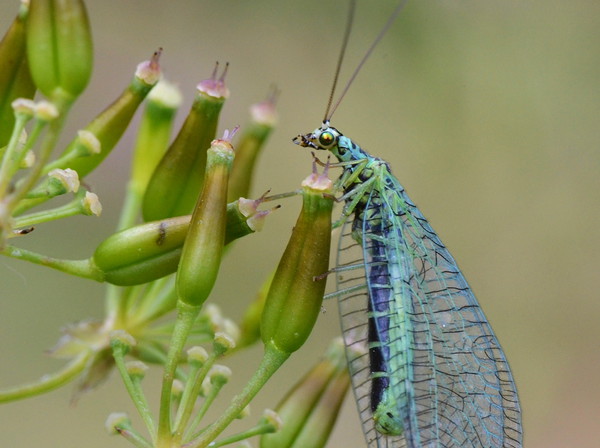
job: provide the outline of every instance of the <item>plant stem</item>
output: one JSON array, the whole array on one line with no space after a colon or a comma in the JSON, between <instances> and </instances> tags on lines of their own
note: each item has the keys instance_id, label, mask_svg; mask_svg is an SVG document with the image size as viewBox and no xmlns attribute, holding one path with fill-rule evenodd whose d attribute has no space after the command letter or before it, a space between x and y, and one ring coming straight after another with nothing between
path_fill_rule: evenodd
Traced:
<instances>
[{"instance_id":1,"label":"plant stem","mask_svg":"<svg viewBox=\"0 0 600 448\"><path fill-rule=\"evenodd\" d=\"M69 382L83 371L92 353L88 351L82 353L61 370L51 375L44 375L39 381L3 391L0 391L0 403L23 399L42 394L58 388Z\"/></svg>"},{"instance_id":2,"label":"plant stem","mask_svg":"<svg viewBox=\"0 0 600 448\"><path fill-rule=\"evenodd\" d=\"M266 346L264 355L261 363L251 379L240 394L235 397L229 406L221 416L211 425L202 434L198 440L189 444L189 448L206 448L244 409L269 379L287 359L291 353L277 351L269 346Z\"/></svg>"},{"instance_id":3,"label":"plant stem","mask_svg":"<svg viewBox=\"0 0 600 448\"><path fill-rule=\"evenodd\" d=\"M59 259L40 254L29 250L12 246L7 246L0 251L0 253L18 259L49 267L69 274L102 282L104 277L101 272L90 263L90 260L71 260Z\"/></svg>"},{"instance_id":4,"label":"plant stem","mask_svg":"<svg viewBox=\"0 0 600 448\"><path fill-rule=\"evenodd\" d=\"M19 138L25 126L27 119L24 115L18 115L15 121L14 129L9 142L6 148L0 168L0 199L4 198L8 189L12 177L19 167L23 148L19 148ZM34 128L34 135L28 137L28 141L38 137L41 126L38 122Z\"/></svg>"},{"instance_id":5,"label":"plant stem","mask_svg":"<svg viewBox=\"0 0 600 448\"><path fill-rule=\"evenodd\" d=\"M117 227L117 231L123 230L133 226L140 211L143 198L139 195L132 185L132 180L128 184L125 197L120 216L120 219Z\"/></svg>"},{"instance_id":6,"label":"plant stem","mask_svg":"<svg viewBox=\"0 0 600 448\"><path fill-rule=\"evenodd\" d=\"M140 380L135 381L132 379L128 372L125 364L123 351L115 349L113 352L115 363L121 375L122 380L138 412L145 424L154 441L155 433L155 425L146 399L141 388Z\"/></svg>"},{"instance_id":7,"label":"plant stem","mask_svg":"<svg viewBox=\"0 0 600 448\"><path fill-rule=\"evenodd\" d=\"M192 413L203 382L210 369L211 369L216 359L214 351L200 368L190 370L179 408L176 417L174 427L174 437L175 441L179 442L183 439L184 432Z\"/></svg>"},{"instance_id":8,"label":"plant stem","mask_svg":"<svg viewBox=\"0 0 600 448\"><path fill-rule=\"evenodd\" d=\"M41 223L65 218L71 216L77 215L82 213L81 198L76 196L76 199L71 202L56 208L33 213L16 218L14 224L14 228L20 228L29 227Z\"/></svg>"},{"instance_id":9,"label":"plant stem","mask_svg":"<svg viewBox=\"0 0 600 448\"><path fill-rule=\"evenodd\" d=\"M38 180L44 166L48 160L57 142L60 133L66 120L66 117L71 105L69 101L57 98L54 103L59 112L58 117L49 124L47 132L42 141L39 153L34 164L26 175L17 185L16 189L9 197L8 207L11 211L16 205L27 193L35 184Z\"/></svg>"},{"instance_id":10,"label":"plant stem","mask_svg":"<svg viewBox=\"0 0 600 448\"><path fill-rule=\"evenodd\" d=\"M245 440L251 437L264 434L267 432L267 427L272 433L273 429L273 425L269 424L261 424L263 425L258 425L246 431L231 436L223 439L210 445L210 448L216 448L234 443L235 442Z\"/></svg>"},{"instance_id":11,"label":"plant stem","mask_svg":"<svg viewBox=\"0 0 600 448\"><path fill-rule=\"evenodd\" d=\"M167 448L171 446L171 406L172 386L181 353L186 342L191 328L201 308L200 306L191 306L182 302L178 302L177 310L178 310L177 318L174 329L164 370L159 415L159 424L156 448Z\"/></svg>"},{"instance_id":12,"label":"plant stem","mask_svg":"<svg viewBox=\"0 0 600 448\"><path fill-rule=\"evenodd\" d=\"M130 314L129 318L132 325L136 325L157 319L161 316L171 311L175 308L176 301L175 276L171 275L157 280L151 283L147 292L136 304L136 308L128 310Z\"/></svg>"}]
</instances>

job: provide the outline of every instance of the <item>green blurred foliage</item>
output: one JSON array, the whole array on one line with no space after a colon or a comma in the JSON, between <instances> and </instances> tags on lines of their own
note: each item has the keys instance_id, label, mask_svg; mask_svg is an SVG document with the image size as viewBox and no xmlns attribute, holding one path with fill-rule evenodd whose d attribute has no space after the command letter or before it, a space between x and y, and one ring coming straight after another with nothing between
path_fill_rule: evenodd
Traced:
<instances>
[{"instance_id":1,"label":"green blurred foliage","mask_svg":"<svg viewBox=\"0 0 600 448\"><path fill-rule=\"evenodd\" d=\"M600 93L600 3L596 1L420 1L412 1L364 68L331 122L374 154L389 160L395 173L459 262L507 353L521 394L526 447L591 446L596 440L600 398L598 353L600 302L592 279L597 276L599 251ZM232 63L227 81L232 93L221 119L222 129L245 123L249 104L264 98L271 81L283 90L279 103L280 122L261 158L255 192L257 196L269 187L276 193L295 189L310 170L310 155L290 142L291 137L318 127L323 114L343 30L347 2L305 1L301 2L212 0L88 2L97 55L91 86L74 108L71 136L126 85L136 64L161 45L166 49L162 60L168 78L181 86L190 107L194 84L210 75L215 59ZM0 262L2 293L0 313L0 384L13 385L59 367L41 355L58 338L58 327L69 321L102 315L102 287L8 259ZM101 390L83 397L77 408L69 407L69 390L0 408L0 440L3 446L127 446L126 442L104 436L103 421L108 412L132 409L117 377ZM89 256L96 245L114 229L127 174L132 132L91 178L106 210L100 220L82 219L39 227L23 244L55 256L74 258ZM263 232L239 242L227 259L212 297L231 315L237 318L281 255L300 203L294 198L268 220ZM307 345L293 357L253 405L255 419L263 407L272 406L308 363L326 348L328 338L339 333L335 303L330 302ZM395 5L393 1L361 0L342 78L342 85ZM362 436L353 403L349 399L330 446L355 446ZM259 358L259 349L231 360L237 382L227 387L232 392L246 381ZM3 1L0 22L4 30L18 5ZM145 387L158 386L158 375L151 375ZM156 405L159 393L148 393Z\"/></svg>"}]
</instances>

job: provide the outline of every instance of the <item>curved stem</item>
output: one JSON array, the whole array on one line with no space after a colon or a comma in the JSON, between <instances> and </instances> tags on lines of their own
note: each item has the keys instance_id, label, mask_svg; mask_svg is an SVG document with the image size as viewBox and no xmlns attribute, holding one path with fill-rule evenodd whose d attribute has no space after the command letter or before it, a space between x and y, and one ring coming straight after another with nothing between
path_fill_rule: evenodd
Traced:
<instances>
[{"instance_id":1,"label":"curved stem","mask_svg":"<svg viewBox=\"0 0 600 448\"><path fill-rule=\"evenodd\" d=\"M14 258L34 263L40 265L49 267L69 274L102 282L103 280L103 275L88 259L82 260L68 260L55 258L44 255L25 249L12 246L7 246L0 250L0 253Z\"/></svg>"},{"instance_id":2,"label":"curved stem","mask_svg":"<svg viewBox=\"0 0 600 448\"><path fill-rule=\"evenodd\" d=\"M27 398L49 392L69 382L81 373L84 369L91 355L91 352L84 352L68 364L62 370L50 375L44 375L39 381L2 391L0 391L0 403L14 401Z\"/></svg>"}]
</instances>

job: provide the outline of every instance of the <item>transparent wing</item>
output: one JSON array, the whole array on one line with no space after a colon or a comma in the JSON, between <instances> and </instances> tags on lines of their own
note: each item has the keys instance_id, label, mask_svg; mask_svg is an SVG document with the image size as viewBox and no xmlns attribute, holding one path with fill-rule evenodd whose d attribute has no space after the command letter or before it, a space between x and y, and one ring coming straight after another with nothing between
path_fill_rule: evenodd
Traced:
<instances>
[{"instance_id":1,"label":"transparent wing","mask_svg":"<svg viewBox=\"0 0 600 448\"><path fill-rule=\"evenodd\" d=\"M339 258L339 263L346 266L363 264L364 270L354 281L368 286L367 290L356 291L343 297L340 306L346 340L363 347L362 356L349 355L356 397L369 447L520 447L522 442L519 404L513 379L504 354L487 320L453 258L420 212L410 200L399 183L387 170L383 170L380 181L372 190L357 234L358 224L354 224L354 237L361 241L362 253L350 258ZM368 320L365 315L367 301L375 297L386 299L389 312L387 319L377 319L375 324L389 348L385 353L388 358L390 389L395 396L396 413L402 417L405 430L403 436L390 437L379 434L374 428L370 406L371 378L367 350ZM341 255L351 251L350 233L346 228L341 237ZM348 282L340 284L341 288L350 286Z\"/></svg>"}]
</instances>

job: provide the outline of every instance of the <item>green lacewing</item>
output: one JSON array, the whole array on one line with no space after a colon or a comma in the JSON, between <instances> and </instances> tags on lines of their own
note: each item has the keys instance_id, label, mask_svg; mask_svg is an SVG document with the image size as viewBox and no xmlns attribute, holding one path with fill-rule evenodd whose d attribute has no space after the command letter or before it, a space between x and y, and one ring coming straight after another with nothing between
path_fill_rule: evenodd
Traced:
<instances>
[{"instance_id":1,"label":"green lacewing","mask_svg":"<svg viewBox=\"0 0 600 448\"><path fill-rule=\"evenodd\" d=\"M461 447L522 447L521 412L515 384L505 355L489 323L453 257L392 173L387 162L370 154L331 125L330 119L338 104L329 112L354 13L355 1L352 0L347 29L324 122L316 131L295 137L294 142L304 147L328 151L336 157L343 171L336 184L345 203L342 218L345 222L339 244L336 269L339 305L354 393L368 446L382 448ZM357 68L341 96L340 101L362 65L405 5L403 0L398 6Z\"/></svg>"}]
</instances>

